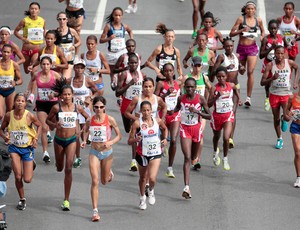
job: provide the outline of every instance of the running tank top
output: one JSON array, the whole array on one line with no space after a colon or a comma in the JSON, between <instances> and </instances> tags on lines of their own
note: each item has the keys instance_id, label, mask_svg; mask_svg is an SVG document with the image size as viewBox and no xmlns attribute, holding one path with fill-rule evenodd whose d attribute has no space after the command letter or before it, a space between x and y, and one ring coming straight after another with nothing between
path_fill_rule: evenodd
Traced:
<instances>
[{"instance_id":1,"label":"running tank top","mask_svg":"<svg viewBox=\"0 0 300 230\"><path fill-rule=\"evenodd\" d=\"M14 69L13 62L14 61L10 60L10 66L8 70L3 70L0 63L0 89L8 89L13 88L12 83L12 82L14 79Z\"/></svg>"},{"instance_id":2,"label":"running tank top","mask_svg":"<svg viewBox=\"0 0 300 230\"><path fill-rule=\"evenodd\" d=\"M92 81L96 81L99 80L99 74L97 73L93 73L88 70L88 68L93 67L100 68L101 70L103 65L99 55L100 57L100 51L97 50L96 57L96 58L92 60L89 59L88 60L86 55L88 51L84 53L84 57L83 58L86 64L85 73L84 71L85 76L89 77Z\"/></svg>"},{"instance_id":3,"label":"running tank top","mask_svg":"<svg viewBox=\"0 0 300 230\"><path fill-rule=\"evenodd\" d=\"M83 82L82 86L78 88L74 87L73 82L74 78L72 78L71 82L71 86L73 89L74 99L74 103L77 105L83 106L84 104L85 98L90 95L91 92L89 88L87 87L86 86L86 77L84 74L83 78Z\"/></svg>"},{"instance_id":4,"label":"running tank top","mask_svg":"<svg viewBox=\"0 0 300 230\"><path fill-rule=\"evenodd\" d=\"M159 64L159 69L161 70L165 64L170 63L175 67L175 63L177 59L177 57L175 47L173 47L174 51L173 54L170 55L165 52L164 50L164 46L162 43L162 48L160 54L156 56L156 60Z\"/></svg>"},{"instance_id":5,"label":"running tank top","mask_svg":"<svg viewBox=\"0 0 300 230\"><path fill-rule=\"evenodd\" d=\"M283 19L284 19L284 16L282 16L281 25L280 23L279 28L281 32L281 33L285 38L288 45L293 46L292 42L296 35L292 34L291 30L298 31L295 21L296 17L295 15L290 23L285 23Z\"/></svg>"},{"instance_id":6,"label":"running tank top","mask_svg":"<svg viewBox=\"0 0 300 230\"><path fill-rule=\"evenodd\" d=\"M201 116L200 115L196 113L190 112L189 107L194 107L198 110L201 111L202 107L199 94L195 94L195 98L191 101L186 98L187 95L185 94L182 96L180 113L181 115L181 124L189 126L197 125L200 121Z\"/></svg>"},{"instance_id":7,"label":"running tank top","mask_svg":"<svg viewBox=\"0 0 300 230\"><path fill-rule=\"evenodd\" d=\"M266 58L264 59L268 62L269 62L275 59L275 52L273 48L268 54ZM280 34L276 34L277 40L277 44L283 46L284 46L284 42L281 35ZM267 37L268 41L267 39L266 49L268 49L272 46L273 40L270 36L269 34Z\"/></svg>"},{"instance_id":8,"label":"running tank top","mask_svg":"<svg viewBox=\"0 0 300 230\"><path fill-rule=\"evenodd\" d=\"M196 88L195 93L200 94L198 95L204 96L205 94L205 87L206 87L203 73L201 73L200 76L200 78L196 80ZM188 73L188 78L193 78L192 74L190 73ZM184 89L184 93L186 93L185 91Z\"/></svg>"},{"instance_id":9,"label":"running tank top","mask_svg":"<svg viewBox=\"0 0 300 230\"><path fill-rule=\"evenodd\" d=\"M152 106L152 110L151 115L154 119L155 118L157 117L158 109L158 101L157 96L153 94L154 98L154 103L152 104L151 102ZM142 94L139 94L138 97L138 101L134 111L136 115L137 114L141 115L140 114L140 107L142 102L146 100L142 100Z\"/></svg>"},{"instance_id":10,"label":"running tank top","mask_svg":"<svg viewBox=\"0 0 300 230\"><path fill-rule=\"evenodd\" d=\"M125 55L124 53L124 59L122 64L121 67L124 68L128 66L128 60L129 56L127 52ZM135 53L138 58L138 65L137 69L139 72L141 64L141 59L139 54L137 53Z\"/></svg>"},{"instance_id":11,"label":"running tank top","mask_svg":"<svg viewBox=\"0 0 300 230\"><path fill-rule=\"evenodd\" d=\"M83 8L83 6L84 0L69 0L69 7L78 8L78 9Z\"/></svg>"},{"instance_id":12,"label":"running tank top","mask_svg":"<svg viewBox=\"0 0 300 230\"><path fill-rule=\"evenodd\" d=\"M167 111L173 111L175 108L177 104L177 100L180 95L180 89L178 84L177 81L173 81L174 83L174 87L173 85L174 90L173 92L164 98L164 100L166 104L167 108ZM168 81L164 81L163 83L164 85L163 89L160 94L160 96L161 96L165 95L168 91L170 87L167 82Z\"/></svg>"},{"instance_id":13,"label":"running tank top","mask_svg":"<svg viewBox=\"0 0 300 230\"><path fill-rule=\"evenodd\" d=\"M45 51L46 47L43 48L42 53L40 57L40 62L42 58L46 56L49 56L47 57L51 58L52 62L55 62L57 64L61 64L61 62L57 55L56 48L57 46L55 45L54 47L53 54L44 53L46 52Z\"/></svg>"},{"instance_id":14,"label":"running tank top","mask_svg":"<svg viewBox=\"0 0 300 230\"><path fill-rule=\"evenodd\" d=\"M99 123L95 122L95 116L92 116L91 118L90 129L89 129L91 137L91 141L94 142L105 142L110 140L111 138L111 128L109 123L108 116L109 115L105 114L105 118L103 122L101 123Z\"/></svg>"},{"instance_id":15,"label":"running tank top","mask_svg":"<svg viewBox=\"0 0 300 230\"><path fill-rule=\"evenodd\" d=\"M281 69L278 68L274 59L272 62L272 69L271 71L273 76L276 73L280 74L279 75L279 77L271 82L270 88L269 90L272 94L280 96L285 96L290 94L290 82L291 74L292 74L290 66L288 62L288 59L285 59L285 64L283 68Z\"/></svg>"},{"instance_id":16,"label":"running tank top","mask_svg":"<svg viewBox=\"0 0 300 230\"><path fill-rule=\"evenodd\" d=\"M217 39L215 37L215 28L213 27L211 27L208 33L203 29L205 28L200 29L200 33L199 34L205 33L206 35L207 33L208 41L207 46L208 48L212 48L217 46Z\"/></svg>"},{"instance_id":17,"label":"running tank top","mask_svg":"<svg viewBox=\"0 0 300 230\"><path fill-rule=\"evenodd\" d=\"M206 75L208 75L209 69L209 65L208 63L209 59L208 54L209 56L209 49L206 47L204 55L200 56L198 53L198 48L195 48L193 53L193 57L198 56L202 58L202 72Z\"/></svg>"},{"instance_id":18,"label":"running tank top","mask_svg":"<svg viewBox=\"0 0 300 230\"><path fill-rule=\"evenodd\" d=\"M109 37L113 34L117 35L116 36L115 38L109 41L108 42L108 50L115 53L120 51L126 48L125 41L125 28L123 24L121 24L121 29L115 29L112 23L110 23L110 28L107 34L107 37Z\"/></svg>"},{"instance_id":19,"label":"running tank top","mask_svg":"<svg viewBox=\"0 0 300 230\"><path fill-rule=\"evenodd\" d=\"M28 16L24 18L25 24L23 30L23 36L29 40L30 42L31 43L35 45L39 45L44 43L44 26L45 22L43 18L39 16L38 16L36 20L31 19L30 16Z\"/></svg>"},{"instance_id":20,"label":"running tank top","mask_svg":"<svg viewBox=\"0 0 300 230\"><path fill-rule=\"evenodd\" d=\"M30 146L32 143L32 139L35 138L36 134L34 127L28 125L27 122L27 115L29 112L27 109L20 120L15 119L14 114L14 110L10 111L10 121L8 126L8 130L10 137L10 143L18 147L24 148Z\"/></svg>"},{"instance_id":21,"label":"running tank top","mask_svg":"<svg viewBox=\"0 0 300 230\"><path fill-rule=\"evenodd\" d=\"M16 52L15 54L14 50L10 56L10 59L14 61L16 60ZM2 57L2 53L3 45L1 49L0 47L0 60ZM10 40L8 44L12 46L13 42L11 41Z\"/></svg>"},{"instance_id":22,"label":"running tank top","mask_svg":"<svg viewBox=\"0 0 300 230\"><path fill-rule=\"evenodd\" d=\"M232 112L233 108L233 90L230 84L231 83L226 82L226 88L221 88L221 86L218 82L216 85L215 94L217 94L220 90L222 93L222 95L215 101L214 105L215 109L214 112L223 114Z\"/></svg>"},{"instance_id":23,"label":"running tank top","mask_svg":"<svg viewBox=\"0 0 300 230\"><path fill-rule=\"evenodd\" d=\"M159 126L155 118L152 117L153 124L150 128L149 125L143 122L142 117L139 118L140 124L140 131L137 135L141 135L142 139L138 144L137 149L137 153L144 156L149 157L153 157L159 155L161 155L161 148L160 131Z\"/></svg>"},{"instance_id":24,"label":"running tank top","mask_svg":"<svg viewBox=\"0 0 300 230\"><path fill-rule=\"evenodd\" d=\"M52 93L54 93L55 92L51 89L56 83L55 77L54 75L54 71L50 70L50 80L47 82L41 82L40 80L41 72L39 72L36 78L37 92L37 100L40 101L56 101L59 99L56 97L50 100L48 96Z\"/></svg>"},{"instance_id":25,"label":"running tank top","mask_svg":"<svg viewBox=\"0 0 300 230\"><path fill-rule=\"evenodd\" d=\"M129 100L132 100L135 96L141 94L142 90L143 75L142 75L141 71L137 71L138 73L138 80L134 84L130 86L124 94L123 97ZM123 86L129 84L129 82L133 79L131 74L129 70L127 70L126 73L126 79L124 83L123 82Z\"/></svg>"},{"instance_id":26,"label":"running tank top","mask_svg":"<svg viewBox=\"0 0 300 230\"><path fill-rule=\"evenodd\" d=\"M57 113L57 117L60 123L62 128L75 128L76 126L77 119L78 115L76 104L74 106L74 111L72 112L66 112L62 111L61 105L62 104L58 103L59 107L59 112Z\"/></svg>"},{"instance_id":27,"label":"running tank top","mask_svg":"<svg viewBox=\"0 0 300 230\"><path fill-rule=\"evenodd\" d=\"M243 19L243 23L239 26L239 30L240 30L246 27L250 27L250 30L248 32L244 32L243 31L242 36L247 38L250 39L254 39L258 36L257 32L258 28L258 21L256 17L255 18L255 22L256 20L255 26L251 27L246 24L246 15L244 15Z\"/></svg>"},{"instance_id":28,"label":"running tank top","mask_svg":"<svg viewBox=\"0 0 300 230\"><path fill-rule=\"evenodd\" d=\"M68 33L60 37L60 40L58 45L63 51L66 58L70 55L71 55L72 53L73 57L72 61L73 60L75 56L75 50L70 51L69 49L74 45L74 37L71 32L70 28L68 28Z\"/></svg>"},{"instance_id":29,"label":"running tank top","mask_svg":"<svg viewBox=\"0 0 300 230\"><path fill-rule=\"evenodd\" d=\"M233 58L233 59L228 58L228 56L224 53L223 52L224 60L221 64L221 66L222 66L226 67L227 71L227 72L231 72L238 71L239 67L239 60L235 54L233 53L232 52ZM234 67L230 69L228 68L230 65L234 65Z\"/></svg>"}]
</instances>

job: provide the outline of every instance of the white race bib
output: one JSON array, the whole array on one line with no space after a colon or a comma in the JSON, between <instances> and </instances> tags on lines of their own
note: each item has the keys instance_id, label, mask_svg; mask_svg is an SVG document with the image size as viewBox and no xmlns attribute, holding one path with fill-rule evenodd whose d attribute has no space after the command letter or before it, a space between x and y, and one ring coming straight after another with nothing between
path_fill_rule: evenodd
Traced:
<instances>
[{"instance_id":1,"label":"white race bib","mask_svg":"<svg viewBox=\"0 0 300 230\"><path fill-rule=\"evenodd\" d=\"M12 84L13 78L13 76L1 76L0 79L0 88L4 89L13 88Z\"/></svg>"},{"instance_id":2,"label":"white race bib","mask_svg":"<svg viewBox=\"0 0 300 230\"><path fill-rule=\"evenodd\" d=\"M231 98L226 98L228 99L217 100L216 103L216 112L219 113L224 113L231 112L233 107L233 102Z\"/></svg>"},{"instance_id":3,"label":"white race bib","mask_svg":"<svg viewBox=\"0 0 300 230\"><path fill-rule=\"evenodd\" d=\"M185 111L181 113L181 124L188 125L194 125L198 124L198 120L199 118L198 114L191 112L187 110L185 110Z\"/></svg>"},{"instance_id":4,"label":"white race bib","mask_svg":"<svg viewBox=\"0 0 300 230\"><path fill-rule=\"evenodd\" d=\"M175 65L175 60L161 59L159 61L159 69L162 69L165 64L169 63L173 65L174 67Z\"/></svg>"},{"instance_id":5,"label":"white race bib","mask_svg":"<svg viewBox=\"0 0 300 230\"><path fill-rule=\"evenodd\" d=\"M152 156L160 155L161 153L161 144L159 138L158 140L148 141L143 141L142 152L143 156L151 157Z\"/></svg>"},{"instance_id":6,"label":"white race bib","mask_svg":"<svg viewBox=\"0 0 300 230\"><path fill-rule=\"evenodd\" d=\"M300 120L300 110L298 109L294 109L296 110L291 110L291 111L293 114L293 119L294 121L299 120Z\"/></svg>"},{"instance_id":7,"label":"white race bib","mask_svg":"<svg viewBox=\"0 0 300 230\"><path fill-rule=\"evenodd\" d=\"M58 113L59 121L60 123L63 128L74 128L76 127L77 113L75 112L60 112Z\"/></svg>"},{"instance_id":8,"label":"white race bib","mask_svg":"<svg viewBox=\"0 0 300 230\"><path fill-rule=\"evenodd\" d=\"M107 141L107 137L106 126L91 126L90 129L90 133L92 141L93 142L105 142Z\"/></svg>"},{"instance_id":9,"label":"white race bib","mask_svg":"<svg viewBox=\"0 0 300 230\"><path fill-rule=\"evenodd\" d=\"M28 34L27 39L30 41L43 41L43 35L44 29L42 28L28 28Z\"/></svg>"},{"instance_id":10,"label":"white race bib","mask_svg":"<svg viewBox=\"0 0 300 230\"><path fill-rule=\"evenodd\" d=\"M278 88L284 88L289 87L289 75L285 74L280 74L280 75L277 79L273 80L273 86L277 87Z\"/></svg>"},{"instance_id":11,"label":"white race bib","mask_svg":"<svg viewBox=\"0 0 300 230\"><path fill-rule=\"evenodd\" d=\"M135 96L139 95L142 91L142 86L140 85L131 85L127 90L125 95L125 99L126 97L127 99L132 100Z\"/></svg>"},{"instance_id":12,"label":"white race bib","mask_svg":"<svg viewBox=\"0 0 300 230\"><path fill-rule=\"evenodd\" d=\"M28 132L26 131L11 131L10 134L10 140L12 144L18 146L22 146L28 143L29 139L28 138Z\"/></svg>"},{"instance_id":13,"label":"white race bib","mask_svg":"<svg viewBox=\"0 0 300 230\"><path fill-rule=\"evenodd\" d=\"M200 95L203 96L204 96L205 92L205 85L197 85L196 88L195 92Z\"/></svg>"},{"instance_id":14,"label":"white race bib","mask_svg":"<svg viewBox=\"0 0 300 230\"><path fill-rule=\"evenodd\" d=\"M85 97L86 96L74 96L74 103L77 105L83 106L84 105Z\"/></svg>"},{"instance_id":15,"label":"white race bib","mask_svg":"<svg viewBox=\"0 0 300 230\"><path fill-rule=\"evenodd\" d=\"M121 38L115 37L117 38L112 39L110 43L110 48L111 52L117 52L125 48L126 47L125 42L125 38Z\"/></svg>"},{"instance_id":16,"label":"white race bib","mask_svg":"<svg viewBox=\"0 0 300 230\"><path fill-rule=\"evenodd\" d=\"M173 94L171 94L166 97L165 98L165 102L167 106L167 110L170 111L174 110L176 106L177 102L177 93Z\"/></svg>"},{"instance_id":17,"label":"white race bib","mask_svg":"<svg viewBox=\"0 0 300 230\"><path fill-rule=\"evenodd\" d=\"M39 100L49 101L47 100L49 100L49 96L53 91L51 89L45 88L38 88L38 96Z\"/></svg>"}]
</instances>

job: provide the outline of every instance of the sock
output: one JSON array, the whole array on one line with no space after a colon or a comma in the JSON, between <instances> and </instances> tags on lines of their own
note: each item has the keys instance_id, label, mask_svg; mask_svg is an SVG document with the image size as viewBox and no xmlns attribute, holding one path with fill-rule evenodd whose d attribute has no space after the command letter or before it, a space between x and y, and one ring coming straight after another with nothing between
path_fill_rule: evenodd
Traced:
<instances>
[{"instance_id":1,"label":"sock","mask_svg":"<svg viewBox=\"0 0 300 230\"><path fill-rule=\"evenodd\" d=\"M172 170L172 167L169 167L167 168L169 172L170 171Z\"/></svg>"},{"instance_id":2,"label":"sock","mask_svg":"<svg viewBox=\"0 0 300 230\"><path fill-rule=\"evenodd\" d=\"M185 188L183 188L189 190L189 185L185 185Z\"/></svg>"}]
</instances>

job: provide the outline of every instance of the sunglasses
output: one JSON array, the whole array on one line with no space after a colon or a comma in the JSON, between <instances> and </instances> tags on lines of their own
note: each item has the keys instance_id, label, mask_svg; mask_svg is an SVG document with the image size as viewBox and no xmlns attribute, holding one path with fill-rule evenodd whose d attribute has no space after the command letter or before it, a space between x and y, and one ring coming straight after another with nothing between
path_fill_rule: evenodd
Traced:
<instances>
[{"instance_id":1,"label":"sunglasses","mask_svg":"<svg viewBox=\"0 0 300 230\"><path fill-rule=\"evenodd\" d=\"M104 109L106 107L104 106L94 106L95 109Z\"/></svg>"},{"instance_id":2,"label":"sunglasses","mask_svg":"<svg viewBox=\"0 0 300 230\"><path fill-rule=\"evenodd\" d=\"M67 18L57 18L58 21L63 21L67 20Z\"/></svg>"}]
</instances>

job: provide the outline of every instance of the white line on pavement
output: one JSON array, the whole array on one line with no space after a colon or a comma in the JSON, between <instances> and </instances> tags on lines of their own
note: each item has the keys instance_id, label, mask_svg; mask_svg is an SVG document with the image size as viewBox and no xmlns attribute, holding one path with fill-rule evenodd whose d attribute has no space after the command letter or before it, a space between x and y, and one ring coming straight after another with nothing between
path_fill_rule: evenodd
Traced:
<instances>
[{"instance_id":1,"label":"white line on pavement","mask_svg":"<svg viewBox=\"0 0 300 230\"><path fill-rule=\"evenodd\" d=\"M267 28L266 15L265 5L265 1L263 0L257 0L257 7L258 15L262 20L262 22L264 26L264 28Z\"/></svg>"},{"instance_id":2,"label":"white line on pavement","mask_svg":"<svg viewBox=\"0 0 300 230\"><path fill-rule=\"evenodd\" d=\"M94 26L94 31L96 31L102 28L103 23L105 15L105 11L107 2L107 0L101 0L99 4L97 9L95 19L94 17L95 28ZM92 32L91 34L93 34Z\"/></svg>"}]
</instances>

